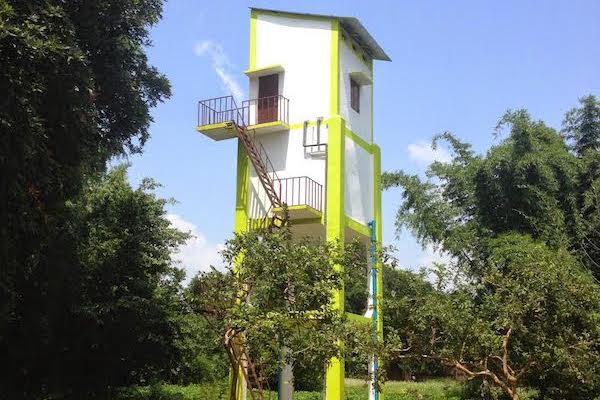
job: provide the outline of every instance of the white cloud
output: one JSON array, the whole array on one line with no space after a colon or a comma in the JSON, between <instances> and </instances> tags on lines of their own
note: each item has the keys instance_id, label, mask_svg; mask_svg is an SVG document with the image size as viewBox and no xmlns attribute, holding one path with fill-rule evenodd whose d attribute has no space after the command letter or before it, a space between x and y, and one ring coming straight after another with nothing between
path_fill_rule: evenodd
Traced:
<instances>
[{"instance_id":1,"label":"white cloud","mask_svg":"<svg viewBox=\"0 0 600 400\"><path fill-rule=\"evenodd\" d=\"M211 59L213 68L215 72L221 81L224 90L235 97L236 102L240 103L244 97L244 92L239 84L231 73L233 66L224 50L220 44L209 40L203 40L195 45L194 51L197 56L207 56Z\"/></svg>"},{"instance_id":2,"label":"white cloud","mask_svg":"<svg viewBox=\"0 0 600 400\"><path fill-rule=\"evenodd\" d=\"M450 162L452 158L451 154L443 147L438 147L437 149L433 149L430 143L423 141L418 141L420 142L409 144L407 150L409 154L409 158L414 161L422 165L428 165L435 161L444 162Z\"/></svg>"},{"instance_id":3,"label":"white cloud","mask_svg":"<svg viewBox=\"0 0 600 400\"><path fill-rule=\"evenodd\" d=\"M197 226L176 214L168 214L166 217L170 222L173 227L185 232L189 232L193 236L173 254L173 259L181 264L180 265L186 272L186 281L188 281L200 271L207 271L211 265L221 268L222 264L219 252L223 246L220 244L210 244L204 234L199 230Z\"/></svg>"}]
</instances>

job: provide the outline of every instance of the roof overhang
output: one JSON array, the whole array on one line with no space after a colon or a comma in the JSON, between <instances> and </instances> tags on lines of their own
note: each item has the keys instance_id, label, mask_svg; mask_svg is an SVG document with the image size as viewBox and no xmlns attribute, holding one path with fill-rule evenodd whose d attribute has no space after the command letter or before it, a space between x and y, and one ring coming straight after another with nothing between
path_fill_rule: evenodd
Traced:
<instances>
[{"instance_id":1,"label":"roof overhang","mask_svg":"<svg viewBox=\"0 0 600 400\"><path fill-rule=\"evenodd\" d=\"M250 9L254 11L285 15L310 17L331 19L339 21L342 27L364 50L371 57L377 60L392 61L382 48L370 34L357 18L351 17L344 17L332 15L305 13L279 10L262 8L251 7Z\"/></svg>"}]
</instances>

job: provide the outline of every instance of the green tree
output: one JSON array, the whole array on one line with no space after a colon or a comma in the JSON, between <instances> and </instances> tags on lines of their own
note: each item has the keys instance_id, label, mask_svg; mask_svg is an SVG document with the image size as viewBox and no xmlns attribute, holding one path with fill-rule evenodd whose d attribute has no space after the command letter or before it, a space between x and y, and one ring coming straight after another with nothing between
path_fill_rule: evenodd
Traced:
<instances>
[{"instance_id":1,"label":"green tree","mask_svg":"<svg viewBox=\"0 0 600 400\"><path fill-rule=\"evenodd\" d=\"M69 336L62 349L83 360L70 360L59 372L63 374L68 370L67 380L68 386L95 393L116 386L124 386L164 376L179 362L179 350L176 342L180 334L180 317L183 313L181 283L184 273L172 265L171 253L186 240L187 235L173 228L166 217L166 200L157 198L152 192L158 185L150 179L144 179L136 190L127 182L126 167L122 166L114 169L104 177L89 183L79 201L69 205L78 221L77 230L80 266L81 303L74 309L73 322L79 331L78 336Z\"/></svg>"},{"instance_id":2,"label":"green tree","mask_svg":"<svg viewBox=\"0 0 600 400\"><path fill-rule=\"evenodd\" d=\"M166 200L157 198L152 192L158 184L145 179L136 190L127 183L126 167L120 166L106 175L89 180L80 196L66 204L71 216L68 238L77 238L77 257L71 274L64 283L70 302L56 317L63 325L51 331L56 336L45 338L44 353L37 355L37 363L17 358L36 350L18 347L10 349L10 355L4 362L12 367L2 376L4 393L30 398L51 396L68 397L105 393L115 387L141 383L168 376L179 364L182 347L178 344L182 335L181 320L183 312L181 286L183 272L172 265L171 254L188 236L172 227L166 217Z\"/></svg>"},{"instance_id":3,"label":"green tree","mask_svg":"<svg viewBox=\"0 0 600 400\"><path fill-rule=\"evenodd\" d=\"M148 28L160 19L162 0L42 1L0 0L0 89L3 94L0 103L0 243L0 352L3 356L1 385L21 385L31 390L49 386L50 374L58 383L66 377L62 372L70 360L83 360L85 355L70 353L70 342L85 333L73 320L84 297L85 275L81 268L78 228L74 222L76 216L69 204L75 202L89 177L102 173L110 157L140 150L147 138L151 120L149 109L170 94L169 83L147 60L145 49L149 45Z\"/></svg>"},{"instance_id":4,"label":"green tree","mask_svg":"<svg viewBox=\"0 0 600 400\"><path fill-rule=\"evenodd\" d=\"M533 386L541 390L542 398L563 399L593 398L600 392L600 329L600 293L590 274L565 250L551 250L545 245L526 236L509 233L489 242L489 258L482 280L486 285L474 287L468 280L454 281L450 284L438 281L438 289L421 297L408 317L409 333L403 349L396 353L400 359L419 359L442 364L471 379L480 379L499 387L510 399L519 399L524 387Z\"/></svg>"},{"instance_id":5,"label":"green tree","mask_svg":"<svg viewBox=\"0 0 600 400\"><path fill-rule=\"evenodd\" d=\"M600 103L593 94L580 99L580 107L574 108L566 114L563 124L563 133L571 142L571 146L578 156L581 162L581 170L579 175L578 204L581 214L582 227L577 238L577 245L580 257L587 267L595 273L596 278L600 280L600 219Z\"/></svg>"},{"instance_id":6,"label":"green tree","mask_svg":"<svg viewBox=\"0 0 600 400\"><path fill-rule=\"evenodd\" d=\"M204 316L221 338L222 345L228 356L231 370L238 371L240 364L240 355L246 351L255 367L264 377L273 376L283 356L286 362L322 370L330 358L341 354L342 348L335 344L344 341L354 344L348 349L368 355L376 346L370 346L370 329L362 330L353 326L332 307L332 291L342 287L344 275L332 265L337 264L348 270L354 266L347 261L365 257L364 247L356 257L345 252L357 250L357 246L349 246L345 249L333 243L311 241L307 239L292 239L287 228L280 232L253 232L237 235L227 243L222 253L226 268L223 272L213 270L199 274L191 283L191 306L198 314ZM230 384L230 399L236 399L234 389L238 378L234 373Z\"/></svg>"},{"instance_id":7,"label":"green tree","mask_svg":"<svg viewBox=\"0 0 600 400\"><path fill-rule=\"evenodd\" d=\"M581 106L574 108L567 113L563 122L563 132L572 143L572 147L578 155L582 156L589 150L600 151L600 103L594 95L588 95L579 100Z\"/></svg>"},{"instance_id":8,"label":"green tree","mask_svg":"<svg viewBox=\"0 0 600 400\"><path fill-rule=\"evenodd\" d=\"M521 110L507 113L498 124L497 135L509 128L506 137L483 156L476 155L469 145L446 133L434 138L434 145L445 139L455 152L450 163L435 162L428 168L426 180L400 172L387 173L382 177L385 187L401 186L404 200L398 212L396 224L399 230L405 228L412 230L423 245L432 245L450 255L450 266L440 276L454 275L453 284L423 297L423 307L414 307L409 326L416 335L404 335L405 343L396 347L418 352L404 355L408 358L416 356L452 367L472 378L482 378L499 387L512 398L518 395L517 388L522 385L532 385L541 389L542 395L552 398L585 398L599 391L598 382L592 377L598 372L593 366L599 363L597 319L599 287L585 267L597 274L590 251L598 246L596 161L586 162L572 152L558 132ZM595 160L599 152L590 149L586 153L590 160Z\"/></svg>"}]
</instances>

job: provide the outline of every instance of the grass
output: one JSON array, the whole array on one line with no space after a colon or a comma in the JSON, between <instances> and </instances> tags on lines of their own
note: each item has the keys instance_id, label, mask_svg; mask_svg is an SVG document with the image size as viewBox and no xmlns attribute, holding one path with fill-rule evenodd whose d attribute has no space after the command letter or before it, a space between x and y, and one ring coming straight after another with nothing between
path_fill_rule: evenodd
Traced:
<instances>
[{"instance_id":1,"label":"grass","mask_svg":"<svg viewBox=\"0 0 600 400\"><path fill-rule=\"evenodd\" d=\"M185 386L169 385L164 385L148 387L142 387L131 390L119 397L120 400L225 400L227 395L227 386L224 382L216 384L197 384ZM386 400L462 400L462 388L459 382L448 379L434 379L422 382L399 382L395 381L387 382L383 389ZM347 379L345 390L347 400L364 400L368 398L368 386L363 380ZM296 391L294 395L294 400L322 400L323 394L319 392L306 392ZM276 393L270 393L264 397L273 400L277 398Z\"/></svg>"}]
</instances>

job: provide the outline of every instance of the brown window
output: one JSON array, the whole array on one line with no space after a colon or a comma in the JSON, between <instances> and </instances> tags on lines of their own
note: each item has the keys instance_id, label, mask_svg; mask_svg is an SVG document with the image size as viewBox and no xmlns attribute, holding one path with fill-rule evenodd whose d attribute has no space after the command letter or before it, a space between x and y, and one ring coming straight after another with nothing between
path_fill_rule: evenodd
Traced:
<instances>
[{"instance_id":1,"label":"brown window","mask_svg":"<svg viewBox=\"0 0 600 400\"><path fill-rule=\"evenodd\" d=\"M360 112L360 85L352 79L350 79L351 93L351 105L352 109L356 111L357 113Z\"/></svg>"}]
</instances>

